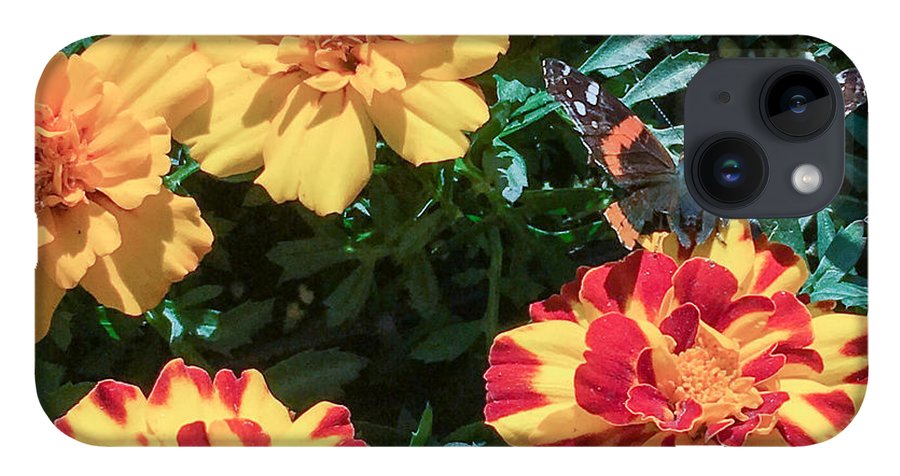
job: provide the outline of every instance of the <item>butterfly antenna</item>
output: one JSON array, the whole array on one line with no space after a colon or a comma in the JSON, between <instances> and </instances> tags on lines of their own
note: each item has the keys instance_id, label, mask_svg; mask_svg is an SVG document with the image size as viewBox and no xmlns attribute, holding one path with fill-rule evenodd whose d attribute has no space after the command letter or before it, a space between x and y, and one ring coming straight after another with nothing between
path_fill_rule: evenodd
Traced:
<instances>
[{"instance_id":1,"label":"butterfly antenna","mask_svg":"<svg viewBox=\"0 0 900 476\"><path fill-rule=\"evenodd\" d=\"M666 124L670 128L674 127L674 125L652 97L649 101ZM632 65L627 66L632 72L638 83L640 83L643 78L641 78L638 70Z\"/></svg>"}]
</instances>

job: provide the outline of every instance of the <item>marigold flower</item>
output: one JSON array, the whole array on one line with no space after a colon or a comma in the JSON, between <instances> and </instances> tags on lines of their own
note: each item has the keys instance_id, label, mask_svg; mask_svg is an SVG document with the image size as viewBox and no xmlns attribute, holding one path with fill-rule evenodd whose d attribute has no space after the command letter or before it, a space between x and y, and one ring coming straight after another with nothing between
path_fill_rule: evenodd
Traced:
<instances>
[{"instance_id":1,"label":"marigold flower","mask_svg":"<svg viewBox=\"0 0 900 476\"><path fill-rule=\"evenodd\" d=\"M111 37L95 42L83 55L55 55L47 66L37 88L35 112L35 209L38 216L38 264L36 272L36 340L46 335L52 314L65 291L79 284L105 305L135 316L158 303L172 282L180 280L197 266L200 259L209 251L213 237L193 199L178 196L163 188L161 178L169 169L170 128L206 99L205 73L211 64L193 50L190 41L160 37L151 38Z\"/></svg>"},{"instance_id":2,"label":"marigold flower","mask_svg":"<svg viewBox=\"0 0 900 476\"><path fill-rule=\"evenodd\" d=\"M405 38L365 36L269 38L199 40L199 49L220 64L208 72L212 99L175 130L175 138L191 147L192 156L200 162L202 169L220 178L264 168L257 180L277 203L297 199L320 215L343 211L359 193L372 173L376 144L376 127L388 145L403 158L416 165L462 157L469 146L464 131L474 131L488 120L489 112L478 86L462 80L486 71L508 47L508 37L437 37ZM229 53L234 60L224 62Z\"/></svg>"},{"instance_id":3,"label":"marigold flower","mask_svg":"<svg viewBox=\"0 0 900 476\"><path fill-rule=\"evenodd\" d=\"M253 369L244 370L238 378L231 370L219 370L212 381L207 372L201 368L185 365L182 359L174 359L165 365L147 398L137 386L112 380L101 381L78 403L53 424L66 435L85 443L108 446L162 445L167 446L263 446L278 445L331 446L364 446L363 442L354 438L354 429L349 419L351 413L344 407L323 400L297 416L271 394L261 373Z\"/></svg>"},{"instance_id":4,"label":"marigold flower","mask_svg":"<svg viewBox=\"0 0 900 476\"><path fill-rule=\"evenodd\" d=\"M643 243L668 254L639 249L618 262L580 270L576 280L563 286L561 293L530 306L531 323L496 336L490 355L490 367L485 374L487 394L485 419L509 443L519 445L624 445L723 444L804 445L826 440L841 431L857 412L867 384L867 317L824 310L819 305L808 308L795 295L808 276L805 262L784 245L768 242L763 235L754 241L747 221L733 220L715 236L692 251L678 248L675 240L662 235Z\"/></svg>"}]
</instances>

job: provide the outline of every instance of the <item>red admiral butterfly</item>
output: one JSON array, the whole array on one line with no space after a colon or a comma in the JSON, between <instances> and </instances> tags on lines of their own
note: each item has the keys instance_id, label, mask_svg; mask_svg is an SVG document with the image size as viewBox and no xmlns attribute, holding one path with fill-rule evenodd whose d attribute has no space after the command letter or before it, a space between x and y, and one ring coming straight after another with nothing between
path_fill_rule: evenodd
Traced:
<instances>
[{"instance_id":1,"label":"red admiral butterfly","mask_svg":"<svg viewBox=\"0 0 900 476\"><path fill-rule=\"evenodd\" d=\"M627 196L607 208L604 215L626 248L633 248L640 234L662 228L666 225L677 234L680 243L686 248L706 240L715 228L717 217L705 212L692 198L683 179L681 161L676 162L670 153L635 114L617 98L603 89L598 83L561 61L553 59L545 59L542 64L547 91L561 104L572 119L588 152L589 160L603 168L612 178L614 183L626 192Z\"/></svg>"},{"instance_id":2,"label":"red admiral butterfly","mask_svg":"<svg viewBox=\"0 0 900 476\"><path fill-rule=\"evenodd\" d=\"M603 214L625 247L632 250L640 235L666 228L675 232L680 243L687 248L706 240L716 228L717 218L704 210L694 201L686 187L681 160L677 161L632 110L590 78L563 62L555 59L544 59L542 66L547 91L561 104L573 121L588 151L589 161L603 168L612 178L614 183L626 192L626 197L610 205ZM866 92L860 75L856 69L848 69L835 75L842 88L846 116L866 102Z\"/></svg>"}]
</instances>

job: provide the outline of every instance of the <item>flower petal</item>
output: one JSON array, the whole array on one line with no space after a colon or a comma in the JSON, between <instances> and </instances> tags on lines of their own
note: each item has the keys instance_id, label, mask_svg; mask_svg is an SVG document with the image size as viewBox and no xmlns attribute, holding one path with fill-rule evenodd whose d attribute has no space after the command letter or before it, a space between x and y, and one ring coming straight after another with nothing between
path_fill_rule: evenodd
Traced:
<instances>
[{"instance_id":1,"label":"flower petal","mask_svg":"<svg viewBox=\"0 0 900 476\"><path fill-rule=\"evenodd\" d=\"M770 243L762 234L755 242L756 253L751 272L741 284L741 294L757 294L770 296L779 291L785 291L791 293L796 293L809 276L807 265L791 248L779 243Z\"/></svg>"},{"instance_id":2,"label":"flower petal","mask_svg":"<svg viewBox=\"0 0 900 476\"><path fill-rule=\"evenodd\" d=\"M182 426L198 421L208 422L229 417L223 406L218 405L214 395L214 389L209 374L202 368L185 365L183 360L179 358L171 361L165 365L147 399L148 404L146 417L147 425L155 436L164 444L175 445Z\"/></svg>"},{"instance_id":3,"label":"flower petal","mask_svg":"<svg viewBox=\"0 0 900 476\"><path fill-rule=\"evenodd\" d=\"M145 417L148 403L138 387L110 380L105 380L98 383L95 387L61 418L57 419L54 423L62 432L79 441L90 444L107 446L130 445L149 445L147 435L149 434Z\"/></svg>"},{"instance_id":4,"label":"flower petal","mask_svg":"<svg viewBox=\"0 0 900 476\"><path fill-rule=\"evenodd\" d=\"M391 41L375 43L372 47L402 69L407 76L414 75L432 79L445 80L461 79L475 76L489 69L496 63L498 55L506 52L509 45L508 36L430 36L418 41Z\"/></svg>"},{"instance_id":5,"label":"flower petal","mask_svg":"<svg viewBox=\"0 0 900 476\"><path fill-rule=\"evenodd\" d=\"M38 266L35 271L35 343L46 336L50 328L53 315L57 306L65 294L66 290L60 287Z\"/></svg>"},{"instance_id":6,"label":"flower petal","mask_svg":"<svg viewBox=\"0 0 900 476\"><path fill-rule=\"evenodd\" d=\"M791 398L779 408L776 427L784 441L793 446L809 445L830 439L845 428L855 415L858 409L846 391L829 387L813 381L794 379L781 379L780 390L787 393Z\"/></svg>"},{"instance_id":7,"label":"flower petal","mask_svg":"<svg viewBox=\"0 0 900 476\"><path fill-rule=\"evenodd\" d=\"M170 127L175 128L181 120L206 101L208 92L205 74L212 65L204 55L194 51L192 39L188 37L146 36L112 36L100 40L90 46L81 56L99 70L103 78L116 84L124 93L124 107L129 108L140 120L162 115Z\"/></svg>"},{"instance_id":8,"label":"flower petal","mask_svg":"<svg viewBox=\"0 0 900 476\"><path fill-rule=\"evenodd\" d=\"M463 131L475 131L489 119L488 107L477 88L461 81L440 81L424 79L410 84L402 91L393 90L383 93L375 93L368 109L370 116L390 147L406 160L416 165L458 158L464 155L468 148L469 143Z\"/></svg>"},{"instance_id":9,"label":"flower petal","mask_svg":"<svg viewBox=\"0 0 900 476\"><path fill-rule=\"evenodd\" d=\"M665 255L643 251L638 251L630 254L621 261L592 269L583 277L580 297L583 303L589 303L601 314L612 312L620 312L633 318L656 322L658 318L663 299L671 286L673 275L677 268L675 262Z\"/></svg>"},{"instance_id":10,"label":"flower petal","mask_svg":"<svg viewBox=\"0 0 900 476\"><path fill-rule=\"evenodd\" d=\"M679 304L692 303L698 307L703 321L715 328L729 307L737 289L737 282L733 274L725 267L705 258L693 258L683 263L672 278L675 302Z\"/></svg>"},{"instance_id":11,"label":"flower petal","mask_svg":"<svg viewBox=\"0 0 900 476\"><path fill-rule=\"evenodd\" d=\"M586 336L587 350L584 354L585 363L579 366L575 373L575 395L579 405L594 415L598 415L612 424L619 425L632 423L636 416L626 406L629 391L638 381L638 362L645 349L650 348L662 355L666 354L668 346L663 336L656 327L645 321L635 320L618 313L609 313L598 318L592 322Z\"/></svg>"},{"instance_id":12,"label":"flower petal","mask_svg":"<svg viewBox=\"0 0 900 476\"><path fill-rule=\"evenodd\" d=\"M741 446L746 442L748 435L754 432L770 432L775 421L777 410L790 398L786 392L765 392L761 394L764 403L753 409L743 409L743 413L746 418L744 421L733 419L725 425L720 425L712 431L707 430L706 439L715 437L719 443L728 446Z\"/></svg>"},{"instance_id":13,"label":"flower petal","mask_svg":"<svg viewBox=\"0 0 900 476\"><path fill-rule=\"evenodd\" d=\"M258 422L249 419L237 418L230 418L228 419L214 421L209 424L207 433L208 441L211 446L243 446L247 447L260 446L271 446L271 437L267 431L268 428L264 429Z\"/></svg>"},{"instance_id":14,"label":"flower petal","mask_svg":"<svg viewBox=\"0 0 900 476\"><path fill-rule=\"evenodd\" d=\"M679 354L688 348L693 346L697 337L700 320L700 311L695 305L688 303L677 308L667 317L660 323L659 328L662 333L671 337L675 340L676 345L673 351L675 354Z\"/></svg>"},{"instance_id":15,"label":"flower petal","mask_svg":"<svg viewBox=\"0 0 900 476\"><path fill-rule=\"evenodd\" d=\"M285 105L288 96L298 83L298 78L289 76L268 76L257 74L235 62L213 68L208 74L211 92L209 101L184 120L174 133L176 139L190 147L191 156L200 163L203 170L216 176L223 177L249 172L260 168L263 164L262 150L272 126L272 121Z\"/></svg>"},{"instance_id":16,"label":"flower petal","mask_svg":"<svg viewBox=\"0 0 900 476\"><path fill-rule=\"evenodd\" d=\"M261 425L269 435L278 435L288 430L292 422L288 409L271 394L263 376L260 372L254 369L249 369L242 372L239 378L230 370L223 369L216 373L213 383L217 396L225 409L236 419L251 420Z\"/></svg>"},{"instance_id":17,"label":"flower petal","mask_svg":"<svg viewBox=\"0 0 900 476\"><path fill-rule=\"evenodd\" d=\"M533 322L539 322L551 320L566 320L579 323L585 327L589 324L584 318L584 314L581 303L579 300L579 293L584 275L588 272L590 268L582 266L577 270L576 279L563 285L560 294L555 294L543 301L532 303L529 308L529 314Z\"/></svg>"},{"instance_id":18,"label":"flower petal","mask_svg":"<svg viewBox=\"0 0 900 476\"><path fill-rule=\"evenodd\" d=\"M586 349L584 342L586 330L578 324L563 320L552 320L523 326L501 334L495 338L489 356L490 367L485 374L487 394L487 403L484 411L486 423L494 428L511 445L545 445L600 434L611 427L601 419L588 413L577 404L573 382L577 366L584 362L582 355Z\"/></svg>"},{"instance_id":19,"label":"flower petal","mask_svg":"<svg viewBox=\"0 0 900 476\"><path fill-rule=\"evenodd\" d=\"M51 211L56 230L55 240L38 248L39 265L60 288L72 289L83 277L90 267L94 265L98 256L106 256L121 246L120 229L115 216L95 202L85 202L72 207L53 207Z\"/></svg>"},{"instance_id":20,"label":"flower petal","mask_svg":"<svg viewBox=\"0 0 900 476\"><path fill-rule=\"evenodd\" d=\"M179 281L196 268L204 255L210 251L213 238L211 230L200 216L200 212L193 199L178 196L163 188L160 193L146 198L138 208L125 211L111 205L110 210L118 223L122 238L122 245L113 253L98 260L84 276L80 284L102 304L136 316L157 305L164 296L172 282Z\"/></svg>"},{"instance_id":21,"label":"flower petal","mask_svg":"<svg viewBox=\"0 0 900 476\"><path fill-rule=\"evenodd\" d=\"M265 168L256 181L265 188L276 202L297 199L320 215L343 211L356 197L368 181L373 168L376 138L372 124L365 115L361 99L354 93L337 92L322 95L314 89L304 86L298 88L290 103L276 119L277 129L267 139L264 150Z\"/></svg>"},{"instance_id":22,"label":"flower petal","mask_svg":"<svg viewBox=\"0 0 900 476\"><path fill-rule=\"evenodd\" d=\"M753 265L755 255L754 242L749 221L734 219L728 221L726 225L720 225L716 233L712 234L706 241L696 246L692 253L692 257L705 257L728 269L740 283L750 274Z\"/></svg>"},{"instance_id":23,"label":"flower petal","mask_svg":"<svg viewBox=\"0 0 900 476\"><path fill-rule=\"evenodd\" d=\"M754 357L770 351L777 346L796 348L802 348L807 346L812 342L813 336L811 317L805 306L792 294L785 292L777 292L772 296L772 300L775 305L775 310L767 320L764 328L760 330L758 337L748 342L743 342L741 348L741 361L745 362Z\"/></svg>"},{"instance_id":24,"label":"flower petal","mask_svg":"<svg viewBox=\"0 0 900 476\"><path fill-rule=\"evenodd\" d=\"M809 369L798 368L786 375L814 380L825 385L856 384L866 384L868 375L867 338L867 317L858 315L833 313L823 315L812 319L813 343L808 347L821 357L822 365L821 372L810 372Z\"/></svg>"},{"instance_id":25,"label":"flower petal","mask_svg":"<svg viewBox=\"0 0 900 476\"><path fill-rule=\"evenodd\" d=\"M324 401L318 403L308 410L299 415L287 432L273 441L274 445L331 446L365 446L364 442L355 438L355 431L350 419L350 412L346 407L329 402Z\"/></svg>"}]
</instances>

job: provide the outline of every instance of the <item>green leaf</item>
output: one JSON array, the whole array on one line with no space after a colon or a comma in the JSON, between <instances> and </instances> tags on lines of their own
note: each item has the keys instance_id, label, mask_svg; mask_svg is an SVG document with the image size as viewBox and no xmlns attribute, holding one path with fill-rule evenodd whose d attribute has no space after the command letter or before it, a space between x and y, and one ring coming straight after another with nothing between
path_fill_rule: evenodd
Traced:
<instances>
[{"instance_id":1,"label":"green leaf","mask_svg":"<svg viewBox=\"0 0 900 476\"><path fill-rule=\"evenodd\" d=\"M326 309L326 322L328 326L337 326L357 316L362 309L370 294L374 280L374 264L363 263L345 278L325 300Z\"/></svg>"},{"instance_id":2,"label":"green leaf","mask_svg":"<svg viewBox=\"0 0 900 476\"><path fill-rule=\"evenodd\" d=\"M806 258L806 244L803 235L803 231L800 222L797 218L784 218L782 219L771 219L759 220L762 230L770 240L784 244L792 248L794 252L805 260Z\"/></svg>"},{"instance_id":3,"label":"green leaf","mask_svg":"<svg viewBox=\"0 0 900 476\"><path fill-rule=\"evenodd\" d=\"M501 191L501 195L510 203L515 203L522 194L523 190L528 186L528 180L525 159L514 149L499 139L495 139L494 145L485 156L482 164L487 176Z\"/></svg>"},{"instance_id":4,"label":"green leaf","mask_svg":"<svg viewBox=\"0 0 900 476\"><path fill-rule=\"evenodd\" d=\"M275 245L265 256L270 260L284 269L280 282L306 278L333 265L353 259L354 255L348 252L344 245L344 240L338 241L329 236L317 236L310 239L282 242Z\"/></svg>"},{"instance_id":5,"label":"green leaf","mask_svg":"<svg viewBox=\"0 0 900 476\"><path fill-rule=\"evenodd\" d=\"M223 286L215 285L201 285L189 290L176 299L178 304L181 308L190 308L207 302L221 295L224 290Z\"/></svg>"},{"instance_id":6,"label":"green leaf","mask_svg":"<svg viewBox=\"0 0 900 476\"><path fill-rule=\"evenodd\" d=\"M818 289L810 294L811 301L816 302L826 300L833 300L838 301L848 307L860 307L866 309L868 306L868 287L848 282L837 282L828 285L822 289Z\"/></svg>"},{"instance_id":7,"label":"green leaf","mask_svg":"<svg viewBox=\"0 0 900 476\"><path fill-rule=\"evenodd\" d=\"M823 209L816 214L817 240L817 252L821 254L827 251L836 233L835 226L831 217L830 210L826 209Z\"/></svg>"},{"instance_id":8,"label":"green leaf","mask_svg":"<svg viewBox=\"0 0 900 476\"><path fill-rule=\"evenodd\" d=\"M228 311L218 315L216 328L204 343L206 347L229 356L232 350L251 341L254 335L272 321L272 312L274 305L274 298L265 301L257 302L247 301Z\"/></svg>"},{"instance_id":9,"label":"green leaf","mask_svg":"<svg viewBox=\"0 0 900 476\"><path fill-rule=\"evenodd\" d=\"M477 421L458 428L441 440L444 445L461 444L480 446L488 445L491 446L503 446L506 444L491 427L485 424L484 421Z\"/></svg>"},{"instance_id":10,"label":"green leaf","mask_svg":"<svg viewBox=\"0 0 900 476\"><path fill-rule=\"evenodd\" d=\"M537 89L524 85L519 81L514 79L509 81L498 75L492 75L496 82L496 86L498 102L524 102L529 99L532 95L536 93Z\"/></svg>"},{"instance_id":11,"label":"green leaf","mask_svg":"<svg viewBox=\"0 0 900 476\"><path fill-rule=\"evenodd\" d=\"M658 64L642 79L621 98L623 103L630 106L641 101L663 96L684 89L692 78L707 63L709 55L685 50L676 55L666 57Z\"/></svg>"},{"instance_id":12,"label":"green leaf","mask_svg":"<svg viewBox=\"0 0 900 476\"><path fill-rule=\"evenodd\" d=\"M426 407L422 414L416 431L412 433L409 445L411 447L421 447L426 445L432 433L433 415L433 411L430 403L426 403Z\"/></svg>"},{"instance_id":13,"label":"green leaf","mask_svg":"<svg viewBox=\"0 0 900 476\"><path fill-rule=\"evenodd\" d=\"M864 235L865 227L863 221L855 221L842 229L833 237L824 255L820 254L820 263L810 280L813 284L813 288L817 290L824 286L828 286L839 281L852 270L860 258L865 248L866 240Z\"/></svg>"},{"instance_id":14,"label":"green leaf","mask_svg":"<svg viewBox=\"0 0 900 476\"><path fill-rule=\"evenodd\" d=\"M424 341L415 346L410 354L412 358L428 363L441 362L454 360L465 352L481 335L483 331L483 323L479 320L452 324L437 330L429 334Z\"/></svg>"},{"instance_id":15,"label":"green leaf","mask_svg":"<svg viewBox=\"0 0 900 476\"><path fill-rule=\"evenodd\" d=\"M586 74L598 70L605 76L619 74L614 68L632 65L641 62L650 58L649 52L656 48L670 42L669 37L648 35L640 36L631 36L617 35L610 37L595 50L581 66L579 70Z\"/></svg>"},{"instance_id":16,"label":"green leaf","mask_svg":"<svg viewBox=\"0 0 900 476\"><path fill-rule=\"evenodd\" d=\"M302 411L320 400L341 400L344 394L343 387L358 378L360 372L367 364L366 359L355 354L334 349L320 351L309 350L298 353L268 368L264 373L265 378L274 394L294 411Z\"/></svg>"},{"instance_id":17,"label":"green leaf","mask_svg":"<svg viewBox=\"0 0 900 476\"><path fill-rule=\"evenodd\" d=\"M409 294L411 306L424 318L429 318L431 313L440 306L440 300L441 292L438 280L427 254L420 250L403 261L406 275L405 286Z\"/></svg>"}]
</instances>

